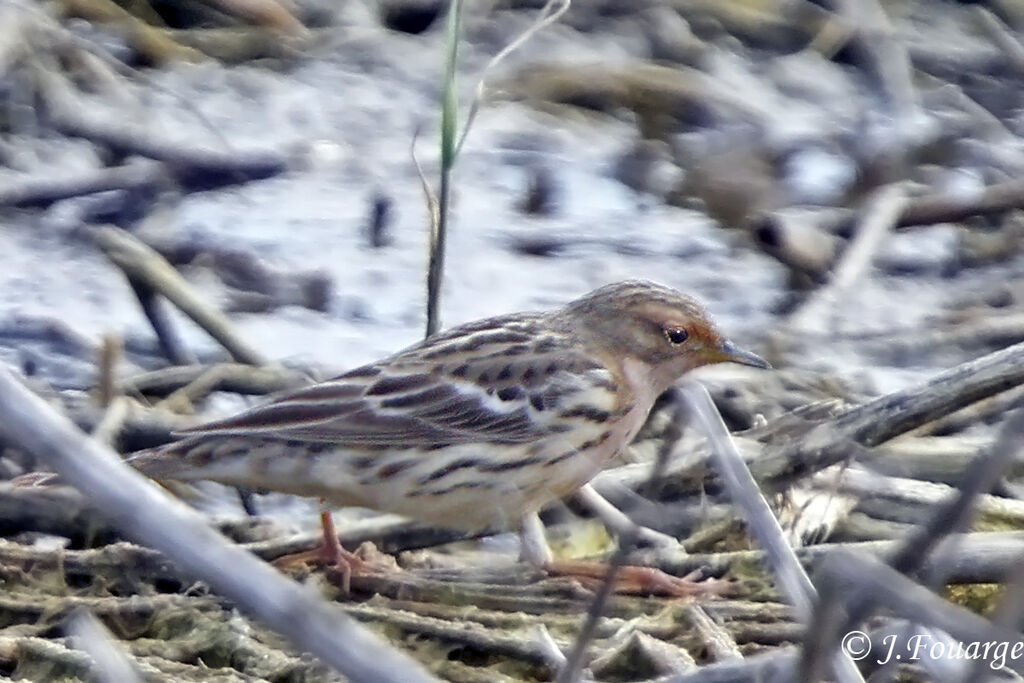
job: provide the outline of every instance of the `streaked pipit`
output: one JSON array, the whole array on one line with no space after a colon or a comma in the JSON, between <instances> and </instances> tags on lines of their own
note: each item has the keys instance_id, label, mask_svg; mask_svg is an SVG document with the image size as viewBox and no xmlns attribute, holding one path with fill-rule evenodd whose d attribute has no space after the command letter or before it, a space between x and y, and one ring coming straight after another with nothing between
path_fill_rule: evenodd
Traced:
<instances>
[{"instance_id":1,"label":"streaked pipit","mask_svg":"<svg viewBox=\"0 0 1024 683\"><path fill-rule=\"evenodd\" d=\"M235 416L192 429L180 441L133 456L128 462L156 479L211 480L230 485L323 498L332 505L365 507L457 529L473 530L518 526L523 532L523 557L538 566L550 566L551 560L536 514L543 505L580 489L637 434L658 395L686 372L701 365L728 361L767 368L765 361L726 342L698 302L670 288L644 281L628 281L601 287L555 311L505 315L466 324L441 333L382 360L285 395Z\"/></svg>"}]
</instances>

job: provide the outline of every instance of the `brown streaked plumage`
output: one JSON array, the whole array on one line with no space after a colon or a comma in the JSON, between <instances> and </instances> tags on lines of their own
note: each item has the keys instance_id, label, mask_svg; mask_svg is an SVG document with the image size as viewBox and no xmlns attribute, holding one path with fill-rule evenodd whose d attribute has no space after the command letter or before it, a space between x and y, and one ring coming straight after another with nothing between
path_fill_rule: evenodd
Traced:
<instances>
[{"instance_id":1,"label":"brown streaked plumage","mask_svg":"<svg viewBox=\"0 0 1024 683\"><path fill-rule=\"evenodd\" d=\"M181 441L135 456L129 462L153 478L218 481L222 483L324 498L336 505L354 505L401 514L448 527L471 529L513 526L524 515L586 483L636 434L657 396L687 370L708 363L732 360L762 366L764 361L729 346L696 301L667 287L640 281L627 281L603 287L553 312L512 314L473 322L443 332L380 361L285 395L241 414L189 430ZM665 336L670 329L684 329L688 338L677 343Z\"/></svg>"},{"instance_id":2,"label":"brown streaked plumage","mask_svg":"<svg viewBox=\"0 0 1024 683\"><path fill-rule=\"evenodd\" d=\"M154 479L212 480L227 484L323 498L335 505L365 507L404 515L443 526L470 530L520 525L536 528L529 520L543 504L583 487L638 432L658 395L686 372L703 364L731 361L766 368L766 362L727 343L698 302L670 288L644 281L626 281L600 288L551 312L511 314L477 321L447 330L389 357L312 386L288 393L243 413L189 430L180 441L133 456L128 462ZM526 552L538 564L546 561L546 547Z\"/></svg>"}]
</instances>

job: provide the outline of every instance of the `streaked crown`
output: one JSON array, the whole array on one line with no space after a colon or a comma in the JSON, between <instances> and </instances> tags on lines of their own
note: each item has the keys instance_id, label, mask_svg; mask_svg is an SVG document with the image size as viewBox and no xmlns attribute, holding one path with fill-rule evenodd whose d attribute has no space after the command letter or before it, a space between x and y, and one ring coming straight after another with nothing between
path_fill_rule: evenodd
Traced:
<instances>
[{"instance_id":1,"label":"streaked crown","mask_svg":"<svg viewBox=\"0 0 1024 683\"><path fill-rule=\"evenodd\" d=\"M627 280L599 288L568 304L554 316L559 324L594 350L622 358L628 356L655 366L667 363L679 374L699 365L729 361L764 368L769 366L764 360L751 353L738 349L723 336L706 311L695 299L669 287L645 280Z\"/></svg>"}]
</instances>

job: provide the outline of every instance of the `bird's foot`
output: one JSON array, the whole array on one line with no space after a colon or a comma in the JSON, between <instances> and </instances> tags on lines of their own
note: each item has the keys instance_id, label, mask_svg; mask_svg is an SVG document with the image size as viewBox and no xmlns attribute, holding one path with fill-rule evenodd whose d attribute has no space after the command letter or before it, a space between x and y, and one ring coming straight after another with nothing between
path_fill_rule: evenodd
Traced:
<instances>
[{"instance_id":1,"label":"bird's foot","mask_svg":"<svg viewBox=\"0 0 1024 683\"><path fill-rule=\"evenodd\" d=\"M322 543L310 550L281 556L273 561L273 565L282 571L292 571L302 568L322 568L326 577L347 595L351 593L352 577L360 577L392 572L397 569L394 559L377 551L373 544L364 544L354 553L347 550L339 544Z\"/></svg>"},{"instance_id":2,"label":"bird's foot","mask_svg":"<svg viewBox=\"0 0 1024 683\"><path fill-rule=\"evenodd\" d=\"M728 586L728 582L711 579L702 581L695 580L697 572L681 577L670 575L656 568L627 565L619 568L613 588L615 593L633 595L652 595L670 597L704 597L721 595ZM605 580L609 568L607 563L581 560L557 560L546 563L544 569L551 575L570 576L589 586L598 586Z\"/></svg>"},{"instance_id":3,"label":"bird's foot","mask_svg":"<svg viewBox=\"0 0 1024 683\"><path fill-rule=\"evenodd\" d=\"M351 581L353 576L376 575L397 569L394 559L377 551L376 547L371 543L365 543L354 553L345 549L339 541L330 512L325 509L321 511L322 535L321 542L312 550L286 555L278 558L272 563L280 569L287 570L302 567L323 567L327 577L347 595L351 594ZM385 559L390 559L390 565Z\"/></svg>"},{"instance_id":4,"label":"bird's foot","mask_svg":"<svg viewBox=\"0 0 1024 683\"><path fill-rule=\"evenodd\" d=\"M353 553L345 550L338 545L344 556L334 556L329 564L325 565L325 574L329 580L341 589L346 596L351 594L351 583L353 577L358 578L387 574L399 571L398 566L393 556L378 551L373 543L365 542Z\"/></svg>"}]
</instances>

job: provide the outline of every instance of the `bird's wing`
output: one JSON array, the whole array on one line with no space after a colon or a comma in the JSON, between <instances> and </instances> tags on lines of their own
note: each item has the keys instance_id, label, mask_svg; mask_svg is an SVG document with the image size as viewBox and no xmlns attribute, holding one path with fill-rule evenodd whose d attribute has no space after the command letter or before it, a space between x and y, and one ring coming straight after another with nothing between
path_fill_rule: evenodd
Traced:
<instances>
[{"instance_id":1,"label":"bird's wing","mask_svg":"<svg viewBox=\"0 0 1024 683\"><path fill-rule=\"evenodd\" d=\"M514 360L499 350L480 349L480 353L461 355L456 362L445 365L423 358L421 353L401 355L384 362L359 368L336 378L280 396L276 400L227 419L203 425L182 433L191 437L247 435L312 442L335 442L354 445L401 447L410 446L433 447L470 442L526 443L565 429L565 421L556 419L558 406L566 396L603 380L609 373L593 361L578 354L564 351Z\"/></svg>"}]
</instances>

